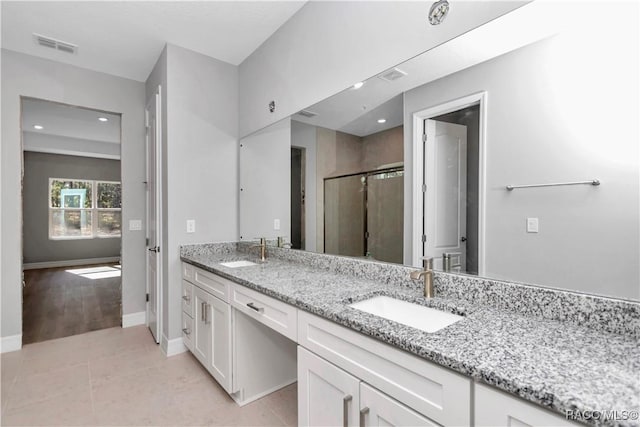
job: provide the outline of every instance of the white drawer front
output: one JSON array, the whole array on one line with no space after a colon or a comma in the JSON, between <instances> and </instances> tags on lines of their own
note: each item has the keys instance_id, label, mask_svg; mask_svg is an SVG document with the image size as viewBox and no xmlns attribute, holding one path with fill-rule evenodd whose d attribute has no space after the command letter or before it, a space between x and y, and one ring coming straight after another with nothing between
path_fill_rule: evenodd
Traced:
<instances>
[{"instance_id":1,"label":"white drawer front","mask_svg":"<svg viewBox=\"0 0 640 427\"><path fill-rule=\"evenodd\" d=\"M495 427L508 426L513 427L540 426L569 427L582 425L566 419L562 415L553 413L521 399L509 395L482 384L475 384L475 420L476 426L481 427L488 426Z\"/></svg>"},{"instance_id":2,"label":"white drawer front","mask_svg":"<svg viewBox=\"0 0 640 427\"><path fill-rule=\"evenodd\" d=\"M230 289L232 282L228 281L228 280L214 274L203 270L199 268L194 268L194 283L201 288L212 295L226 302L229 302Z\"/></svg>"},{"instance_id":3,"label":"white drawer front","mask_svg":"<svg viewBox=\"0 0 640 427\"><path fill-rule=\"evenodd\" d=\"M300 310L298 314L298 343L315 353L427 417L442 425L471 425L471 380L468 378L354 331Z\"/></svg>"},{"instance_id":4,"label":"white drawer front","mask_svg":"<svg viewBox=\"0 0 640 427\"><path fill-rule=\"evenodd\" d=\"M194 285L184 279L182 282L182 295L181 299L182 303L182 308L183 312L187 314L191 317L193 317L193 287Z\"/></svg>"},{"instance_id":5,"label":"white drawer front","mask_svg":"<svg viewBox=\"0 0 640 427\"><path fill-rule=\"evenodd\" d=\"M240 285L234 285L232 289L232 296L231 303L233 307L271 328L290 339L296 342L297 334L297 309L290 305L247 288Z\"/></svg>"},{"instance_id":6,"label":"white drawer front","mask_svg":"<svg viewBox=\"0 0 640 427\"><path fill-rule=\"evenodd\" d=\"M186 347L192 352L193 346L193 341L192 337L193 331L193 319L185 313L183 311L182 318L182 333L183 341Z\"/></svg>"},{"instance_id":7,"label":"white drawer front","mask_svg":"<svg viewBox=\"0 0 640 427\"><path fill-rule=\"evenodd\" d=\"M195 267L187 263L183 262L182 265L182 278L185 280L191 281L192 282L194 278L194 271Z\"/></svg>"}]
</instances>

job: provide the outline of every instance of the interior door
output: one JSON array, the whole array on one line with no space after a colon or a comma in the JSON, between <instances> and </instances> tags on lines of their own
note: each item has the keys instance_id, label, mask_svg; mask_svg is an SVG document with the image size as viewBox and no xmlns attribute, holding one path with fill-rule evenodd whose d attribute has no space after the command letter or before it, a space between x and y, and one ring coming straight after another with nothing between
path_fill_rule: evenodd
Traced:
<instances>
[{"instance_id":1,"label":"interior door","mask_svg":"<svg viewBox=\"0 0 640 427\"><path fill-rule=\"evenodd\" d=\"M161 294L160 290L161 276L161 261L160 252L161 230L160 177L160 125L159 121L160 97L160 85L158 91L150 100L146 108L146 139L147 157L146 196L147 264L147 316L148 326L156 342L160 343L161 307Z\"/></svg>"},{"instance_id":2,"label":"interior door","mask_svg":"<svg viewBox=\"0 0 640 427\"><path fill-rule=\"evenodd\" d=\"M425 181L424 204L424 233L426 237L424 243L424 256L434 257L434 268L442 270L443 266L442 257L444 253L457 254L452 256L453 264L459 264L462 271L466 271L466 233L467 131L466 126L427 119L425 123L425 132L426 138L424 150L424 177Z\"/></svg>"}]
</instances>

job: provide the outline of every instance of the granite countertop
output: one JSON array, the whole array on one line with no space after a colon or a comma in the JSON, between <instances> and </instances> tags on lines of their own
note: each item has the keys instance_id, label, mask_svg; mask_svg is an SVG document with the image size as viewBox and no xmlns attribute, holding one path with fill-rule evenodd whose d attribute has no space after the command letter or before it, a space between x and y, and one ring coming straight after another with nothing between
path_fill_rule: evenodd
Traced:
<instances>
[{"instance_id":1,"label":"granite countertop","mask_svg":"<svg viewBox=\"0 0 640 427\"><path fill-rule=\"evenodd\" d=\"M198 253L194 251L182 252L182 260L302 309L330 320L438 364L553 410L563 417L568 410L597 410L640 411L640 341L637 336L608 333L556 320L541 319L453 298L423 299L419 287L402 286L365 279L275 257L255 266L232 268L221 266L220 262L243 260L257 261L256 256L232 250L221 253ZM377 295L385 295L463 315L463 319L435 333L428 333L351 308L349 304ZM617 425L640 425L637 419L617 423ZM590 421L596 425L606 422Z\"/></svg>"}]
</instances>

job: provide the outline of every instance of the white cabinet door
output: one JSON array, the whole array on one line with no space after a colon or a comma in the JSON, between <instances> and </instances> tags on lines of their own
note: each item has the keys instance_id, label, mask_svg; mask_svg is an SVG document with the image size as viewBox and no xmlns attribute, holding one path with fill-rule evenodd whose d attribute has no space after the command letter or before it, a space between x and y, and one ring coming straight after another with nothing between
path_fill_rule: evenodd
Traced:
<instances>
[{"instance_id":1,"label":"white cabinet door","mask_svg":"<svg viewBox=\"0 0 640 427\"><path fill-rule=\"evenodd\" d=\"M438 425L427 418L379 391L364 383L360 384L360 426L373 426L377 427L382 426L430 426L437 427Z\"/></svg>"},{"instance_id":2,"label":"white cabinet door","mask_svg":"<svg viewBox=\"0 0 640 427\"><path fill-rule=\"evenodd\" d=\"M206 320L209 313L208 307L210 295L205 292L198 287L194 287L193 292L193 311L194 315L193 322L193 353L196 357L204 366L208 367L211 353L211 324Z\"/></svg>"},{"instance_id":3,"label":"white cabinet door","mask_svg":"<svg viewBox=\"0 0 640 427\"><path fill-rule=\"evenodd\" d=\"M303 348L298 345L298 422L300 426L358 426L359 385L360 381L356 378Z\"/></svg>"},{"instance_id":4,"label":"white cabinet door","mask_svg":"<svg viewBox=\"0 0 640 427\"><path fill-rule=\"evenodd\" d=\"M209 363L206 366L210 373L227 392L231 392L231 356L232 352L231 331L231 312L229 304L209 294L207 302L207 311L206 318L209 324L211 346Z\"/></svg>"},{"instance_id":5,"label":"white cabinet door","mask_svg":"<svg viewBox=\"0 0 640 427\"><path fill-rule=\"evenodd\" d=\"M542 427L546 426L563 427L568 427L582 425L577 423L570 421L561 416L518 398L510 396L504 393L481 384L475 384L475 424L479 427L487 426L496 427L506 426L513 427L529 427L533 426Z\"/></svg>"}]
</instances>

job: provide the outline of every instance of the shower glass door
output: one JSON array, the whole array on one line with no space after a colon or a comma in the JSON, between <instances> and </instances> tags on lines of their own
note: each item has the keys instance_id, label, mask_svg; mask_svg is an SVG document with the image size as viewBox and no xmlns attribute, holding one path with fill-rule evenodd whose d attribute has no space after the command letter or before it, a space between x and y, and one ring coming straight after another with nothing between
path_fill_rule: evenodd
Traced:
<instances>
[{"instance_id":1,"label":"shower glass door","mask_svg":"<svg viewBox=\"0 0 640 427\"><path fill-rule=\"evenodd\" d=\"M403 264L403 221L404 177L403 170L389 172L373 173L367 176L367 253L376 260Z\"/></svg>"},{"instance_id":2,"label":"shower glass door","mask_svg":"<svg viewBox=\"0 0 640 427\"><path fill-rule=\"evenodd\" d=\"M329 254L371 258L376 260L397 263L403 263L403 210L404 174L401 168L365 172L358 174L324 179L324 252Z\"/></svg>"}]
</instances>

